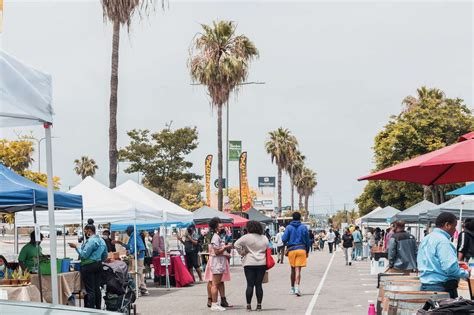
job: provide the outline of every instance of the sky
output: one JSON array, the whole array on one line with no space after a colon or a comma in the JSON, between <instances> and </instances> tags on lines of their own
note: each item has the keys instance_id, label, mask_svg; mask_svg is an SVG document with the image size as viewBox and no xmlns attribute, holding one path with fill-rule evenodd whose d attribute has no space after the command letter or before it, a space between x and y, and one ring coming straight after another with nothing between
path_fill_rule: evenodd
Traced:
<instances>
[{"instance_id":1,"label":"sky","mask_svg":"<svg viewBox=\"0 0 474 315\"><path fill-rule=\"evenodd\" d=\"M390 118L401 111L403 97L417 93L415 89L423 85L442 89L448 97L461 97L473 109L472 16L472 2L401 2L244 1L170 1L163 12L160 7L145 21L133 23L129 33L124 29L121 35L119 74L118 128L118 143L121 148L128 143L126 132L135 128L159 131L172 121L172 128L196 126L199 132L199 146L188 158L195 164L191 170L203 176L206 154L217 154L217 118L204 88L192 85L187 64L191 42L203 23L207 24L215 20L232 20L238 24L237 32L247 35L259 49L260 57L250 65L249 81L260 81L266 84L245 86L230 101L230 140L241 140L248 155L249 184L256 187L258 176L276 176L276 170L264 148L269 132L279 127L289 128L299 140L301 150L306 157L308 166L317 172L318 187L309 207L317 213L354 207L354 199L362 192L365 182L357 182L358 177L368 174L373 166L373 139ZM52 75L55 116L53 135L54 172L61 180L63 191L79 183L80 179L73 171L73 161L83 155L94 158L100 167L95 178L108 185L108 110L112 35L110 24L104 24L99 1L18 1L6 0L5 5L2 47L17 58ZM39 139L44 135L40 127L11 128L0 128L0 136L9 139L31 132ZM238 162L230 162L230 186L238 185ZM289 205L289 179L285 176L283 182L283 204ZM123 174L126 164L121 164L118 182L138 178L138 174ZM214 160L212 179L217 178L217 164ZM31 168L37 169L36 161Z\"/></svg>"}]
</instances>

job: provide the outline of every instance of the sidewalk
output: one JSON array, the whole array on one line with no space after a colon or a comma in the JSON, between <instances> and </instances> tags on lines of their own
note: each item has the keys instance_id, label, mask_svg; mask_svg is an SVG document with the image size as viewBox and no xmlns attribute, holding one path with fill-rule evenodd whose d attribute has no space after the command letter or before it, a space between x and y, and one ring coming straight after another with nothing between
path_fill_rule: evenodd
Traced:
<instances>
[{"instance_id":1,"label":"sidewalk","mask_svg":"<svg viewBox=\"0 0 474 315\"><path fill-rule=\"evenodd\" d=\"M301 288L302 296L298 297L290 295L289 270L287 259L283 265L277 264L270 272L270 282L264 285L263 312L269 314L356 314L367 314L368 300L376 300L377 292L376 287L376 276L369 276L370 269L368 262L354 262L352 266L345 266L344 259L342 252L336 253L313 309L308 309L332 256L326 251L311 253L308 262L308 266L303 269ZM207 299L206 284L204 283L184 288L173 288L169 291L162 288L154 288L152 282L148 281L150 296L141 298L137 302L137 311L141 314L154 314L158 312L162 314L207 314L211 313L206 305ZM226 294L228 299L234 306L224 314L240 314L245 313L245 278L241 266L231 267L232 280L226 284ZM255 309L256 303L255 297L251 306Z\"/></svg>"}]
</instances>

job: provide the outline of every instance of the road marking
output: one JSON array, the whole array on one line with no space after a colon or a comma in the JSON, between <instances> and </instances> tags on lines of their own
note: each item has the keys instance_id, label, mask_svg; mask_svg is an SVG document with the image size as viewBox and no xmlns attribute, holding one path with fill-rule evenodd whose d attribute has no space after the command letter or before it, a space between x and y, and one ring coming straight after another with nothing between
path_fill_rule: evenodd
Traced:
<instances>
[{"instance_id":1,"label":"road marking","mask_svg":"<svg viewBox=\"0 0 474 315\"><path fill-rule=\"evenodd\" d=\"M366 290L368 291L363 291L368 294L378 293L380 291L376 290Z\"/></svg>"},{"instance_id":2,"label":"road marking","mask_svg":"<svg viewBox=\"0 0 474 315\"><path fill-rule=\"evenodd\" d=\"M306 311L305 315L311 315L319 295L321 291L328 273L333 261L335 254L332 254L332 256L329 262L324 274L310 302Z\"/></svg>"},{"instance_id":3,"label":"road marking","mask_svg":"<svg viewBox=\"0 0 474 315\"><path fill-rule=\"evenodd\" d=\"M359 274L359 276L369 276L372 274Z\"/></svg>"},{"instance_id":4,"label":"road marking","mask_svg":"<svg viewBox=\"0 0 474 315\"><path fill-rule=\"evenodd\" d=\"M373 286L376 284L368 284L364 283L364 284L361 285L363 286Z\"/></svg>"}]
</instances>

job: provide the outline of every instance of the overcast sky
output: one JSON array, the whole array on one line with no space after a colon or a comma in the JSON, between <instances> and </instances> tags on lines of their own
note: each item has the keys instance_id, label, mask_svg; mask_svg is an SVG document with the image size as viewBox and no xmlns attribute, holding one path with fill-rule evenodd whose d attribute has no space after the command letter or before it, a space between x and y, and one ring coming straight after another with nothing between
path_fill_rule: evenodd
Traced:
<instances>
[{"instance_id":1,"label":"overcast sky","mask_svg":"<svg viewBox=\"0 0 474 315\"><path fill-rule=\"evenodd\" d=\"M248 171L250 185L256 186L258 176L274 176L277 170L263 148L268 132L281 126L289 128L297 137L308 164L318 173L318 186L314 201L316 211L341 208L343 203L353 204L354 198L360 194L365 183L358 183L355 179L368 173L373 166L371 149L375 135L392 115L400 112L402 99L423 85L440 88L450 97L462 97L472 108L472 4L468 2L424 2L415 4L406 2L275 2L176 2L169 0L169 9L151 14L149 21L133 24L130 34L122 33L120 52L118 120L119 146L127 145L126 131L136 127L158 131L171 121L173 127L198 126L200 146L188 158L195 163L193 171L202 175L204 171L204 158L209 153L217 155L216 114L212 112L205 90L201 87L192 86L186 64L191 40L200 29L200 23L209 23L217 19L228 19L238 22L237 32L247 35L260 50L260 58L251 64L249 81L265 81L265 85L246 86L231 102L230 139L243 141L244 150L248 150ZM25 62L53 75L55 119L53 134L59 138L54 140L54 172L60 177L64 191L81 180L73 171L73 160L83 155L94 157L100 168L96 178L108 185L108 112L111 46L111 26L103 23L100 1L5 1L3 49ZM0 136L15 139L15 131L25 133L31 129L38 138L43 136L40 128L2 129ZM232 162L230 175L231 185L237 185L237 162ZM284 178L284 205L289 201L288 179ZM119 182L138 176L120 173ZM213 164L213 180L217 175L217 163Z\"/></svg>"}]
</instances>

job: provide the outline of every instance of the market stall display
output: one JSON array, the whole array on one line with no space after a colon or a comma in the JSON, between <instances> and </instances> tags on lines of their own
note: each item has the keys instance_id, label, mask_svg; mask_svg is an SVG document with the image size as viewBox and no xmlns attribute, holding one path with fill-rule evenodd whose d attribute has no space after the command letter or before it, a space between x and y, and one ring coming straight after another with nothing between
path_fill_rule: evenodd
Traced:
<instances>
[{"instance_id":1,"label":"market stall display","mask_svg":"<svg viewBox=\"0 0 474 315\"><path fill-rule=\"evenodd\" d=\"M57 274L58 284L59 300L59 304L66 305L68 304L68 301L73 294L79 292L84 288L81 281L80 272L76 271L68 272ZM50 303L52 302L51 291L51 275L41 275L42 280L43 298L46 302ZM38 286L39 282L39 275L35 274L31 274L31 284Z\"/></svg>"},{"instance_id":2,"label":"market stall display","mask_svg":"<svg viewBox=\"0 0 474 315\"><path fill-rule=\"evenodd\" d=\"M0 285L0 299L4 298L11 301L17 301L36 302L40 302L40 293L36 285L32 284L26 284L24 285Z\"/></svg>"},{"instance_id":3,"label":"market stall display","mask_svg":"<svg viewBox=\"0 0 474 315\"><path fill-rule=\"evenodd\" d=\"M194 282L192 277L185 265L184 261L185 257L178 255L173 255L169 257L169 275L175 278L176 287L181 287L186 286ZM162 255L153 258L153 263L155 275L159 277L163 277L166 276L166 267L167 261L166 256Z\"/></svg>"}]
</instances>

